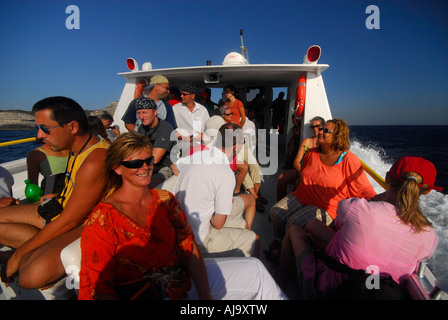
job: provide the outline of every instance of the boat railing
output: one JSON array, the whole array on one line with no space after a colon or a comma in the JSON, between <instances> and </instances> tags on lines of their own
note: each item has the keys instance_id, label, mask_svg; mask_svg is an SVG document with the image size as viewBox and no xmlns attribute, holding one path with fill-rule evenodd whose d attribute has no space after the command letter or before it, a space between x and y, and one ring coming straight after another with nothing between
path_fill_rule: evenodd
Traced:
<instances>
[{"instance_id":1,"label":"boat railing","mask_svg":"<svg viewBox=\"0 0 448 320\"><path fill-rule=\"evenodd\" d=\"M30 137L32 138L27 138L23 139L8 141L4 142L0 142L0 147L3 147L12 145L19 144L23 143L36 141L38 139L35 137Z\"/></svg>"}]
</instances>

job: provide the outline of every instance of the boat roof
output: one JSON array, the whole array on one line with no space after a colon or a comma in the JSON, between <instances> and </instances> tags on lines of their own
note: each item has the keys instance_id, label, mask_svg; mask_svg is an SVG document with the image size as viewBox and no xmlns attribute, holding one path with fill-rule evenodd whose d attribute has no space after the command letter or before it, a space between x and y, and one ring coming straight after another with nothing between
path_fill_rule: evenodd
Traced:
<instances>
[{"instance_id":1,"label":"boat roof","mask_svg":"<svg viewBox=\"0 0 448 320\"><path fill-rule=\"evenodd\" d=\"M225 84L231 83L235 85L243 84L247 86L270 82L272 87L288 86L292 81L296 81L300 73L311 72L317 73L318 75L329 67L327 64L247 64L243 65L218 65L168 68L148 70L144 70L118 73L118 75L124 76L127 80L136 79L136 81L149 78L158 74L162 74L168 78L171 85L181 84L189 82L196 83L205 83L210 87L221 87ZM204 77L211 74L218 74L218 81L204 81Z\"/></svg>"}]
</instances>

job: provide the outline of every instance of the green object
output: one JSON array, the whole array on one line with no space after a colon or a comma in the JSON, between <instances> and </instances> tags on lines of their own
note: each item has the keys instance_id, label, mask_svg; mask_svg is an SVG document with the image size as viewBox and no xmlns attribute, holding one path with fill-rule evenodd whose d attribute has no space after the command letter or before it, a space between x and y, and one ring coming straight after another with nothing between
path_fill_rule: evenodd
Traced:
<instances>
[{"instance_id":1,"label":"green object","mask_svg":"<svg viewBox=\"0 0 448 320\"><path fill-rule=\"evenodd\" d=\"M31 183L29 179L28 179L26 180L25 181L26 185L25 190L25 196L29 203L34 203L39 202L43 194L43 191L38 185Z\"/></svg>"}]
</instances>

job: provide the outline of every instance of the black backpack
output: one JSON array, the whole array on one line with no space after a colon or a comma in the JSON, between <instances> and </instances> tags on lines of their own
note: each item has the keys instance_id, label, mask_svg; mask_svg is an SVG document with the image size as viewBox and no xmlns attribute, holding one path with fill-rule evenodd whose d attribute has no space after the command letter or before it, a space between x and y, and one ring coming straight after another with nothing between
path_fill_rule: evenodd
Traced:
<instances>
[{"instance_id":1,"label":"black backpack","mask_svg":"<svg viewBox=\"0 0 448 320\"><path fill-rule=\"evenodd\" d=\"M396 282L389 276L386 277L378 275L374 275L379 277L379 284L378 288L368 288L366 284L367 284L371 275L364 270L355 270L343 264L328 256L322 251L319 250L314 253L316 260L316 266L318 259L324 262L326 266L333 270L348 276L339 286L323 294L320 294L318 298L326 300L330 299L333 300L405 300L409 299L408 293ZM318 277L315 277L315 283L317 288L317 283Z\"/></svg>"}]
</instances>

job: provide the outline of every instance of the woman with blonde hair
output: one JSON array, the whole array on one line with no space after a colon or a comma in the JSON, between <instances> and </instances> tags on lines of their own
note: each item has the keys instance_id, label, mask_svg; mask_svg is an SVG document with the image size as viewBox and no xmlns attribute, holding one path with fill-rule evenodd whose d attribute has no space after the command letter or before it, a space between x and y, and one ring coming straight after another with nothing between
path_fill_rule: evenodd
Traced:
<instances>
[{"instance_id":1,"label":"woman with blonde hair","mask_svg":"<svg viewBox=\"0 0 448 320\"><path fill-rule=\"evenodd\" d=\"M328 226L336 217L336 210L338 202L347 198L359 197L369 199L377 195L370 183L358 157L348 150L350 146L348 125L344 120L338 119L327 120L324 126L320 127L317 140L318 147L308 150L304 157L300 175L300 182L296 190L280 200L270 211L270 217L274 227L274 237L281 239L284 235L287 227L293 224L298 224L303 227L311 220L316 217Z\"/></svg>"},{"instance_id":2,"label":"woman with blonde hair","mask_svg":"<svg viewBox=\"0 0 448 320\"><path fill-rule=\"evenodd\" d=\"M287 299L258 258L249 258L203 259L186 216L175 197L169 191L149 188L153 169L154 159L149 139L135 132L120 134L108 149L105 162L106 190L108 196L95 207L86 223L81 236L81 261L79 299L234 299Z\"/></svg>"},{"instance_id":3,"label":"woman with blonde hair","mask_svg":"<svg viewBox=\"0 0 448 320\"><path fill-rule=\"evenodd\" d=\"M396 161L386 175L387 191L369 200L357 198L343 200L339 203L335 222L336 232L317 220L313 220L304 228L295 225L289 229L283 241L278 282L283 283L286 279L291 266L292 257L296 261L298 280L304 298L314 298L316 293L325 293L337 287L344 279L343 275L329 268L320 260L316 260L313 254L313 249L324 249L327 256L355 270L365 270L369 268L383 276L391 276L393 280L401 285L416 269L418 262L429 258L434 252L438 242L438 238L430 222L424 215L419 205L419 197L433 189L441 191L441 188L434 186L437 171L432 163L420 157L403 157Z\"/></svg>"}]
</instances>

